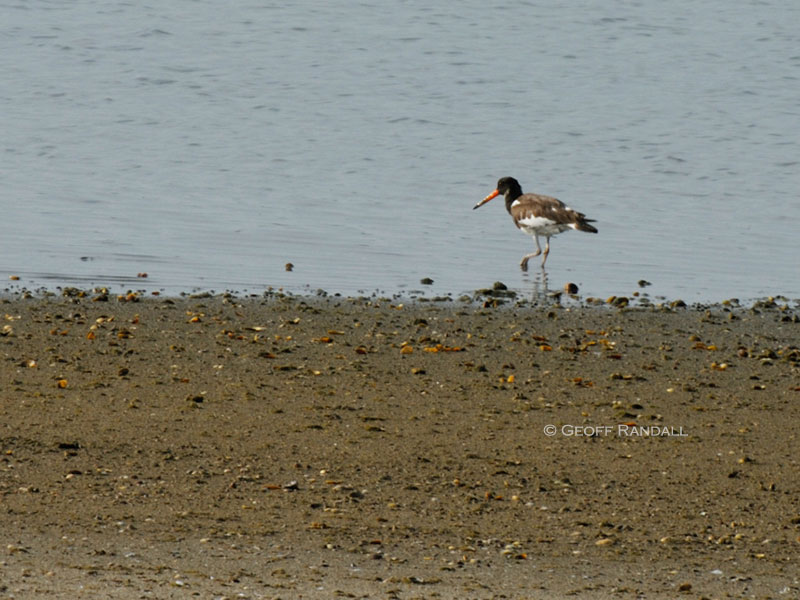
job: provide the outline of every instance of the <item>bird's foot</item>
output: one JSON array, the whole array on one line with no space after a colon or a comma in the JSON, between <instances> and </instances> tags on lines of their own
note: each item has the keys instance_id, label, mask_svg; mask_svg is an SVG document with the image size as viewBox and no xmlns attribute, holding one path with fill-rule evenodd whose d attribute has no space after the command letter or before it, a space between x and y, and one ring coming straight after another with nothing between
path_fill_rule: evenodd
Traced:
<instances>
[{"instance_id":1,"label":"bird's foot","mask_svg":"<svg viewBox=\"0 0 800 600\"><path fill-rule=\"evenodd\" d=\"M520 263L520 268L524 271L528 271L528 261L532 258L536 257L540 255L542 251L538 250L531 254L527 255L523 257Z\"/></svg>"}]
</instances>

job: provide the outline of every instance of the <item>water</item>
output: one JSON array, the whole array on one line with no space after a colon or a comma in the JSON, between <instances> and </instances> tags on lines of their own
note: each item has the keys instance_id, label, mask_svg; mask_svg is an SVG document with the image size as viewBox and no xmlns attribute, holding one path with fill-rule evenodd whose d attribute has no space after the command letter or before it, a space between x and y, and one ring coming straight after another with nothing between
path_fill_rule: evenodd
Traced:
<instances>
[{"instance_id":1,"label":"water","mask_svg":"<svg viewBox=\"0 0 800 600\"><path fill-rule=\"evenodd\" d=\"M585 294L601 296L631 292L640 278L653 282L650 294L701 301L783 294L800 297L799 237L800 137L800 4L777 2L532 2L512 5L465 2L433 7L424 2L228 3L182 0L156 4L78 0L70 2L4 2L0 8L0 121L2 161L0 276L19 275L25 287L102 284L117 289L229 289L259 291L268 286L350 293L417 290L422 277L436 280L429 293L461 293L502 280L512 288L531 289L542 275L519 273L518 260L533 249L532 240L515 229L500 200L471 211L503 175L516 176L525 190L554 195L598 221L599 235L570 232L554 238L547 273L552 288L574 280Z\"/></svg>"}]
</instances>

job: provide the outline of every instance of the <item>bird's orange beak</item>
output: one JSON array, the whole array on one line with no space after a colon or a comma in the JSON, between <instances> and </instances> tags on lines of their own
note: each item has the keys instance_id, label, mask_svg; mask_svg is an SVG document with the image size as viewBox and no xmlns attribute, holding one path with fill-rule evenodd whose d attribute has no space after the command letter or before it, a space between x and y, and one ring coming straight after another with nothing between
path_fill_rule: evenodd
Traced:
<instances>
[{"instance_id":1,"label":"bird's orange beak","mask_svg":"<svg viewBox=\"0 0 800 600\"><path fill-rule=\"evenodd\" d=\"M499 195L500 192L496 189L473 207L473 210L478 208L488 202L492 199Z\"/></svg>"}]
</instances>

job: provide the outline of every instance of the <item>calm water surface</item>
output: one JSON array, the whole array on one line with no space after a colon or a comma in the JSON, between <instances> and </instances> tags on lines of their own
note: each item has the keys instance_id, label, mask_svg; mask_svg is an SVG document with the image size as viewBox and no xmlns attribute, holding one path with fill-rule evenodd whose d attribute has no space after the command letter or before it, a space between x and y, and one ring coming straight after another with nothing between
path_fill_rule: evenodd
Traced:
<instances>
[{"instance_id":1,"label":"calm water surface","mask_svg":"<svg viewBox=\"0 0 800 600\"><path fill-rule=\"evenodd\" d=\"M596 2L460 3L434 8L423 2L369 3L227 3L181 0L155 4L78 0L68 3L40 1L0 3L0 110L2 163L0 277L18 275L25 287L102 284L116 288L258 290L271 286L351 293L418 290L422 276L436 280L429 293L471 291L500 279L513 288L532 290L541 274L521 275L517 261L533 248L532 240L515 229L499 198L477 212L470 209L506 174L518 178L526 190L554 195L598 220L599 235L570 232L553 239L547 274L552 288L574 280L586 295L631 293L640 278L653 282L649 294L703 301L782 294L800 297L800 27L800 4L788 2Z\"/></svg>"}]
</instances>

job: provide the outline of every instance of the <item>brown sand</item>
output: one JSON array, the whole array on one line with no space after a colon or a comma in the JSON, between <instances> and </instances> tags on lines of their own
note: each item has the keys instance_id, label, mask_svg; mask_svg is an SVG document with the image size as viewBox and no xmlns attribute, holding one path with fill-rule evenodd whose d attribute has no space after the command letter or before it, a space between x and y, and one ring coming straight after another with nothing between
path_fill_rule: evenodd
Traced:
<instances>
[{"instance_id":1,"label":"brown sand","mask_svg":"<svg viewBox=\"0 0 800 600\"><path fill-rule=\"evenodd\" d=\"M778 308L679 310L538 307L485 309L478 305L396 304L366 299L222 298L93 301L87 298L11 299L0 305L0 386L0 598L800 598L800 374L799 327L796 313ZM621 434L622 423L660 427L650 436Z\"/></svg>"}]
</instances>

